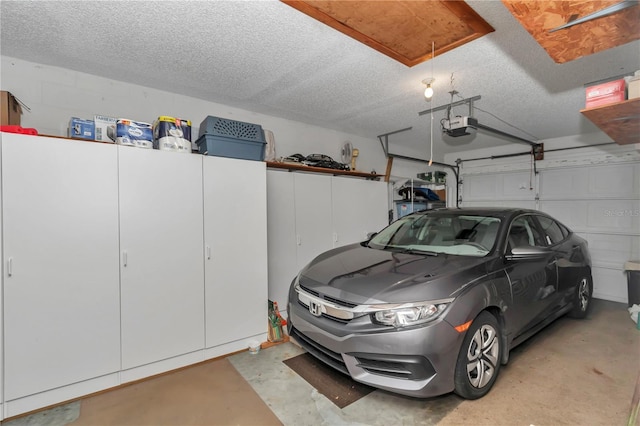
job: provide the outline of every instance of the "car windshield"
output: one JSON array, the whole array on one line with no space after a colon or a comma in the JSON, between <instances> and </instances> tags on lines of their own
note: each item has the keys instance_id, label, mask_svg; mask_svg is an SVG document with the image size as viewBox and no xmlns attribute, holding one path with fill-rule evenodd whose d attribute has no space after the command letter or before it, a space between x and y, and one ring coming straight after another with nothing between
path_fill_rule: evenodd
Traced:
<instances>
[{"instance_id":1,"label":"car windshield","mask_svg":"<svg viewBox=\"0 0 640 426\"><path fill-rule=\"evenodd\" d=\"M432 213L409 215L397 220L372 238L367 245L375 249L431 254L446 254L483 257L490 252L496 241L497 232L500 224L500 218L480 215L445 213Z\"/></svg>"}]
</instances>

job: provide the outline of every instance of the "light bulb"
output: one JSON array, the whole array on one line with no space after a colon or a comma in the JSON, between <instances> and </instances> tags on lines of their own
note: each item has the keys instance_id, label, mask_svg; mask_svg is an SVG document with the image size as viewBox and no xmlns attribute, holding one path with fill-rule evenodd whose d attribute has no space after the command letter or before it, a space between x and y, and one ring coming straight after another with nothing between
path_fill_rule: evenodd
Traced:
<instances>
[{"instance_id":1,"label":"light bulb","mask_svg":"<svg viewBox=\"0 0 640 426\"><path fill-rule=\"evenodd\" d=\"M429 100L430 99L431 99L434 93L434 91L430 84L427 84L427 86L424 93L425 98Z\"/></svg>"}]
</instances>

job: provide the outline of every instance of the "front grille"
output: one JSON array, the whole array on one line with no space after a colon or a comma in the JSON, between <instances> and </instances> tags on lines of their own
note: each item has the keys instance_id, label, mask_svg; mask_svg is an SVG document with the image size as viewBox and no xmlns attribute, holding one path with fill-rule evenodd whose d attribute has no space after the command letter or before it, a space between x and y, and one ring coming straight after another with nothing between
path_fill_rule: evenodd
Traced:
<instances>
[{"instance_id":1,"label":"front grille","mask_svg":"<svg viewBox=\"0 0 640 426\"><path fill-rule=\"evenodd\" d=\"M326 300L341 306L349 308L353 308L357 306L359 306L358 305L335 298L325 295L322 297Z\"/></svg>"},{"instance_id":2,"label":"front grille","mask_svg":"<svg viewBox=\"0 0 640 426\"><path fill-rule=\"evenodd\" d=\"M333 316L322 312L321 317L345 324L349 323L350 320L336 317ZM298 303L303 307L308 310L309 306L301 301L299 300L298 299Z\"/></svg>"},{"instance_id":3,"label":"front grille","mask_svg":"<svg viewBox=\"0 0 640 426\"><path fill-rule=\"evenodd\" d=\"M302 290L307 293L333 303L337 305L349 308L353 308L359 305L353 303L322 294L305 286L299 285Z\"/></svg>"},{"instance_id":4,"label":"front grille","mask_svg":"<svg viewBox=\"0 0 640 426\"><path fill-rule=\"evenodd\" d=\"M300 285L299 285L301 289L305 291L305 292L313 295L317 297L320 297L320 293L316 291L310 289L304 286Z\"/></svg>"},{"instance_id":5,"label":"front grille","mask_svg":"<svg viewBox=\"0 0 640 426\"><path fill-rule=\"evenodd\" d=\"M295 338L297 341L306 351L319 360L344 374L349 375L348 371L342 357L339 353L334 352L327 348L310 339L297 330L295 327L291 327L290 336Z\"/></svg>"}]
</instances>

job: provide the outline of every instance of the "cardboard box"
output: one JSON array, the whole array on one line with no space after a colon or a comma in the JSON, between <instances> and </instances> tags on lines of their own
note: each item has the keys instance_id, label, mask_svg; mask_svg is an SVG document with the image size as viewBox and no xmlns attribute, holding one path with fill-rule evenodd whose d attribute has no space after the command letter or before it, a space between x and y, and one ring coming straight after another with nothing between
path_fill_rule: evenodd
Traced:
<instances>
[{"instance_id":1,"label":"cardboard box","mask_svg":"<svg viewBox=\"0 0 640 426\"><path fill-rule=\"evenodd\" d=\"M640 98L640 75L639 75L630 79L630 80L628 84L628 99L631 99Z\"/></svg>"},{"instance_id":2,"label":"cardboard box","mask_svg":"<svg viewBox=\"0 0 640 426\"><path fill-rule=\"evenodd\" d=\"M68 130L68 137L73 138L85 139L94 140L95 132L95 126L93 120L86 120L74 117L70 119Z\"/></svg>"},{"instance_id":3,"label":"cardboard box","mask_svg":"<svg viewBox=\"0 0 640 426\"><path fill-rule=\"evenodd\" d=\"M625 100L625 80L623 79L616 80L589 87L586 90L586 109L623 101Z\"/></svg>"},{"instance_id":4,"label":"cardboard box","mask_svg":"<svg viewBox=\"0 0 640 426\"><path fill-rule=\"evenodd\" d=\"M0 91L0 110L1 114L0 125L14 125L21 126L21 119L22 109L19 102L16 99L10 92L4 91Z\"/></svg>"},{"instance_id":5,"label":"cardboard box","mask_svg":"<svg viewBox=\"0 0 640 426\"><path fill-rule=\"evenodd\" d=\"M95 131L95 140L105 142L111 143L115 143L116 139L116 123L117 119L115 118L104 116L98 115L94 115Z\"/></svg>"}]
</instances>

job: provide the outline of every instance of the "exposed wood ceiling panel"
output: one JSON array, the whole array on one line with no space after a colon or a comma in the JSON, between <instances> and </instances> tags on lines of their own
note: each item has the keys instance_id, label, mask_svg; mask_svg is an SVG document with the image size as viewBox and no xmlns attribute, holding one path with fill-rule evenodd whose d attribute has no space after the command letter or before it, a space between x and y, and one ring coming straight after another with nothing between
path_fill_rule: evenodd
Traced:
<instances>
[{"instance_id":1,"label":"exposed wood ceiling panel","mask_svg":"<svg viewBox=\"0 0 640 426\"><path fill-rule=\"evenodd\" d=\"M493 28L463 1L406 1L400 0L378 1L303 1L281 0L286 4L410 67L430 59L432 55L432 41L438 55L462 45L493 31Z\"/></svg>"},{"instance_id":2,"label":"exposed wood ceiling panel","mask_svg":"<svg viewBox=\"0 0 640 426\"><path fill-rule=\"evenodd\" d=\"M547 52L556 63L563 63L640 39L640 6L635 6L605 17L599 18L551 33L548 31L577 19L621 2L620 0L558 1L534 1L502 0L509 10L520 22L523 26Z\"/></svg>"}]
</instances>

